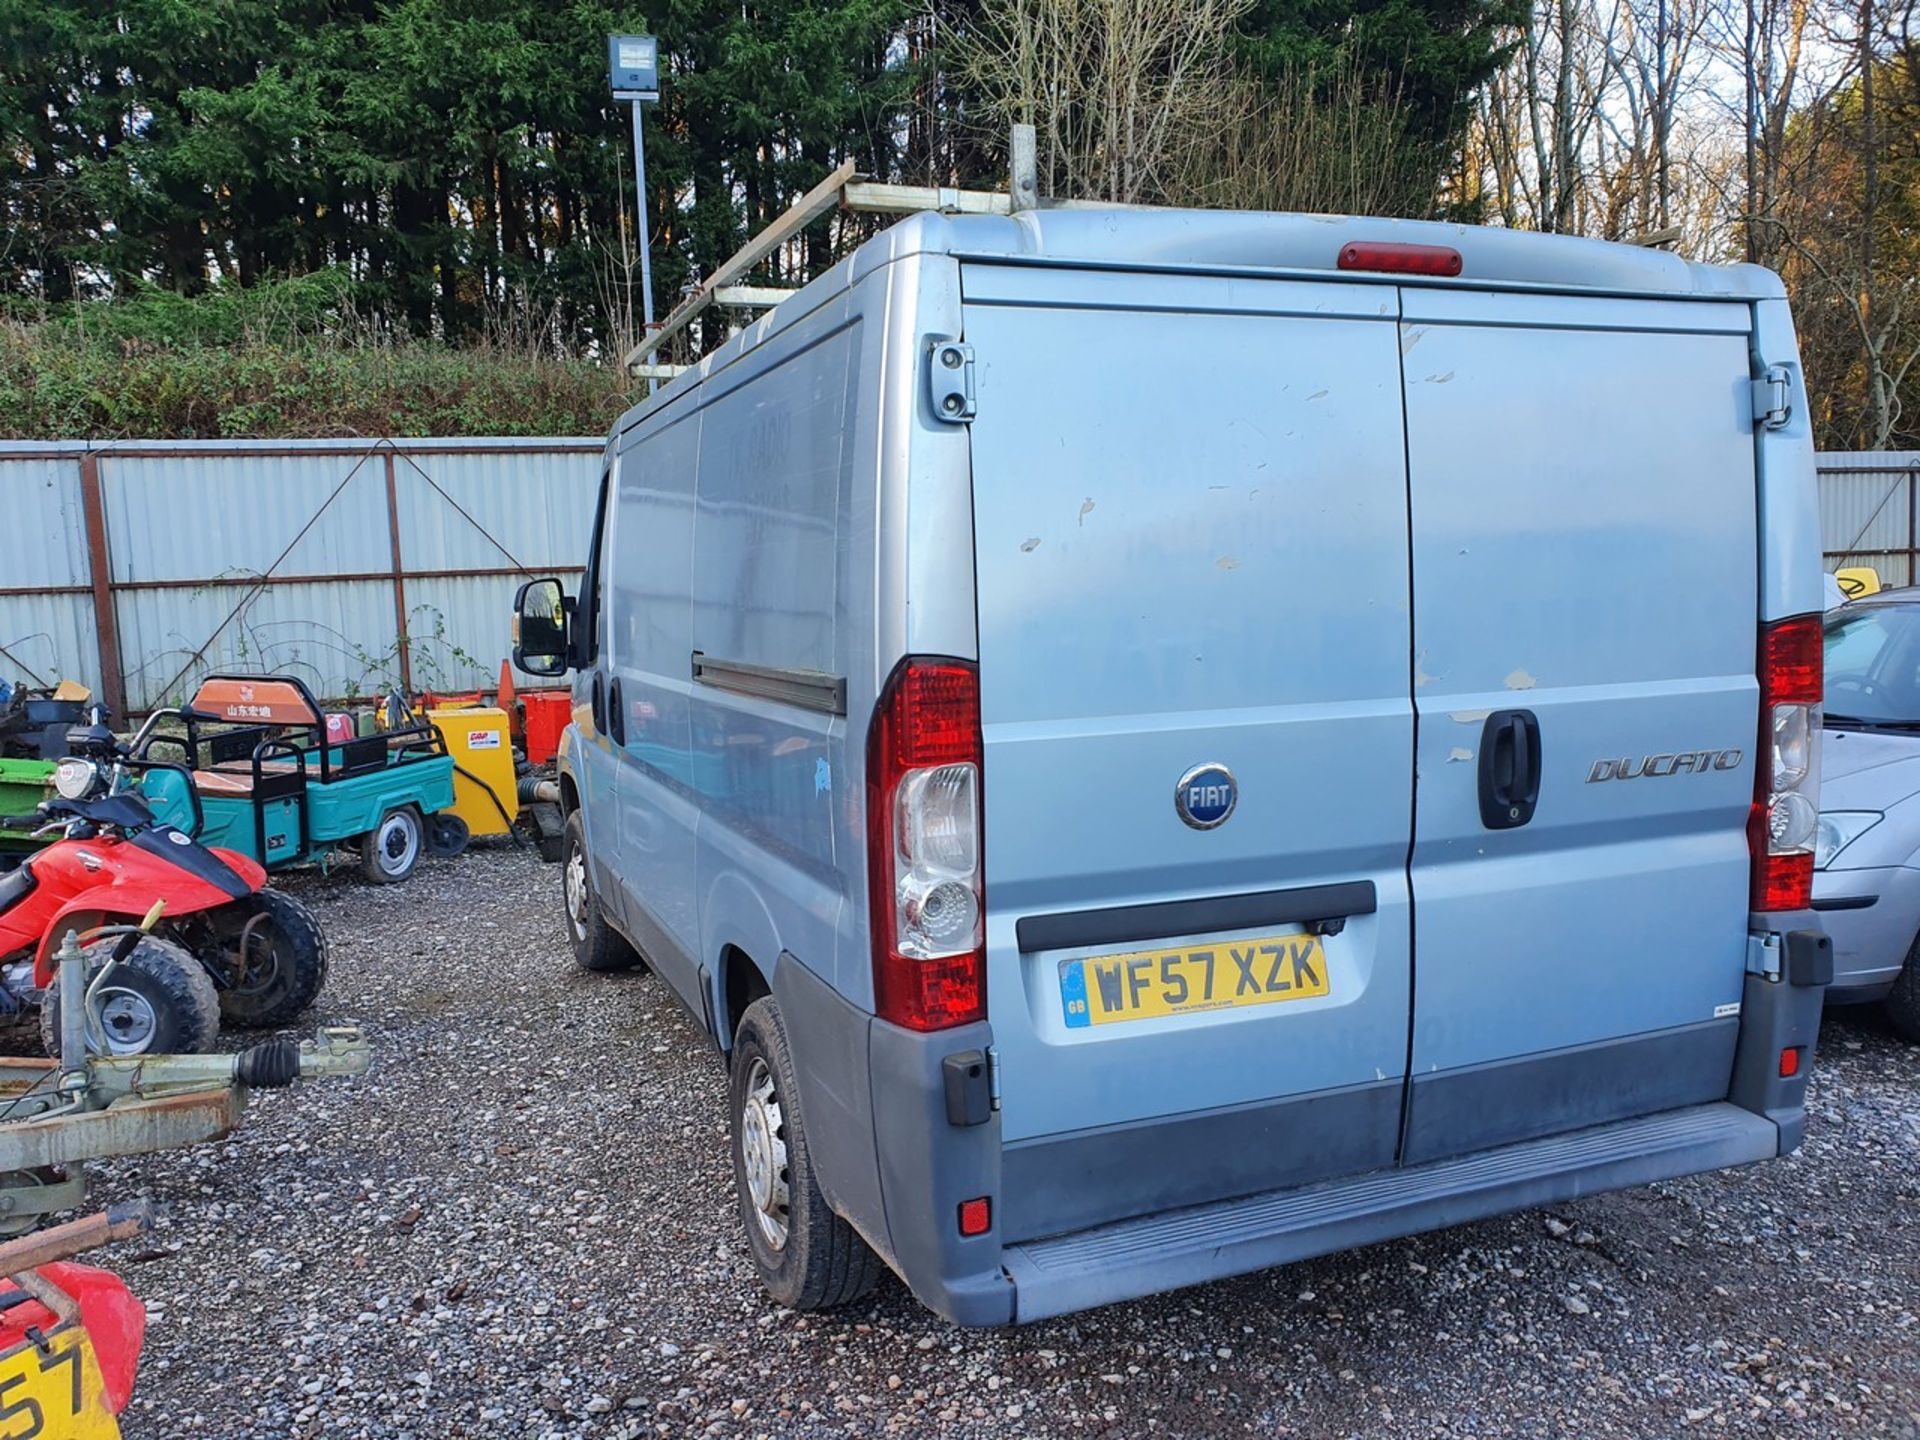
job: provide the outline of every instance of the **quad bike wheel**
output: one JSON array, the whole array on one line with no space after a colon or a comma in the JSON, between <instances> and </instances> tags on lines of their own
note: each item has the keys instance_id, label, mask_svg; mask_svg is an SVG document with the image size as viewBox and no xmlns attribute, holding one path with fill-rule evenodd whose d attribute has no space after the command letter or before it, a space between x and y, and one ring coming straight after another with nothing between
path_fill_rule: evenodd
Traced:
<instances>
[{"instance_id":1,"label":"quad bike wheel","mask_svg":"<svg viewBox=\"0 0 1920 1440\"><path fill-rule=\"evenodd\" d=\"M150 935L140 939L127 959L114 968L95 997L95 1020L89 1027L90 1048L112 1055L199 1053L212 1049L220 1027L220 1001L212 979L197 959L176 943ZM57 975L46 991L40 1012L41 1039L47 1055L58 1057L60 1050L61 981ZM89 982L99 976L116 941L107 938L85 946Z\"/></svg>"},{"instance_id":2,"label":"quad bike wheel","mask_svg":"<svg viewBox=\"0 0 1920 1440\"><path fill-rule=\"evenodd\" d=\"M292 897L269 888L211 913L208 919L218 954L210 957L231 983L218 993L221 1018L240 1027L269 1027L290 1023L311 1006L325 984L329 960L327 939L310 910Z\"/></svg>"},{"instance_id":3,"label":"quad bike wheel","mask_svg":"<svg viewBox=\"0 0 1920 1440\"><path fill-rule=\"evenodd\" d=\"M69 1172L51 1167L5 1172L0 1172L0 1188L11 1190L43 1188L60 1183ZM0 1212L0 1240L31 1232L47 1221L47 1214L39 1209L29 1208L20 1213Z\"/></svg>"},{"instance_id":4,"label":"quad bike wheel","mask_svg":"<svg viewBox=\"0 0 1920 1440\"><path fill-rule=\"evenodd\" d=\"M23 996L17 1001L19 1008L0 1015L0 1055L13 1056L39 1056L44 1053L40 1040L40 1022L38 1009Z\"/></svg>"},{"instance_id":5,"label":"quad bike wheel","mask_svg":"<svg viewBox=\"0 0 1920 1440\"><path fill-rule=\"evenodd\" d=\"M401 806L387 811L375 828L361 838L362 868L367 879L376 884L395 884L407 880L417 867L425 842L421 817L411 806Z\"/></svg>"}]
</instances>

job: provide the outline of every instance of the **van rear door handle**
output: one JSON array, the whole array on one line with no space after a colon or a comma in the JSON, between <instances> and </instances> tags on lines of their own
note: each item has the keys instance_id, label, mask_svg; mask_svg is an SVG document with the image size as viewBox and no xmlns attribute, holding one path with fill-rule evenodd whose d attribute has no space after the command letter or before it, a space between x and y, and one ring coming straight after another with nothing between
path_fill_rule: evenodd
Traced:
<instances>
[{"instance_id":1,"label":"van rear door handle","mask_svg":"<svg viewBox=\"0 0 1920 1440\"><path fill-rule=\"evenodd\" d=\"M1482 731L1479 773L1479 797L1482 822L1487 829L1509 829L1525 825L1532 818L1538 799L1541 762L1541 741L1537 717L1527 710L1505 710L1489 714Z\"/></svg>"}]
</instances>

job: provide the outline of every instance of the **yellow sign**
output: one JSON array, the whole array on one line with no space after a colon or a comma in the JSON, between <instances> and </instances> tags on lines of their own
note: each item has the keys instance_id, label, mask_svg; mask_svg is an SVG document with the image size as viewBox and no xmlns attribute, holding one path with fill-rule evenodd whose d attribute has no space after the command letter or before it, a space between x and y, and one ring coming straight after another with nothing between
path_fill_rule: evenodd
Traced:
<instances>
[{"instance_id":1,"label":"yellow sign","mask_svg":"<svg viewBox=\"0 0 1920 1440\"><path fill-rule=\"evenodd\" d=\"M78 1323L63 1327L47 1337L44 1350L28 1341L0 1356L0 1440L120 1440L120 1429L108 1405L100 1369L87 1333Z\"/></svg>"},{"instance_id":2,"label":"yellow sign","mask_svg":"<svg viewBox=\"0 0 1920 1440\"><path fill-rule=\"evenodd\" d=\"M1319 935L1293 933L1198 946L1188 945L1063 961L1059 972L1066 1025L1072 1028L1273 1003L1325 996L1331 992L1323 941Z\"/></svg>"}]
</instances>

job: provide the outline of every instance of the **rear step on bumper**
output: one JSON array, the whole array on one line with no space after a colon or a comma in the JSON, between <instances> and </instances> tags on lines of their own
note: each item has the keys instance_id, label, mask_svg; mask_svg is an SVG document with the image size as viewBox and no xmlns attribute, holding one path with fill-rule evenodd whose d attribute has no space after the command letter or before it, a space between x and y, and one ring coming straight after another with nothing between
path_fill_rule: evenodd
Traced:
<instances>
[{"instance_id":1,"label":"rear step on bumper","mask_svg":"<svg viewBox=\"0 0 1920 1440\"><path fill-rule=\"evenodd\" d=\"M1015 1318L1020 1323L1249 1272L1354 1247L1546 1204L1774 1157L1779 1151L1779 1130L1771 1120L1729 1104L1716 1102L1404 1169L1178 1210L1005 1248L1002 1262L1016 1289Z\"/></svg>"}]
</instances>

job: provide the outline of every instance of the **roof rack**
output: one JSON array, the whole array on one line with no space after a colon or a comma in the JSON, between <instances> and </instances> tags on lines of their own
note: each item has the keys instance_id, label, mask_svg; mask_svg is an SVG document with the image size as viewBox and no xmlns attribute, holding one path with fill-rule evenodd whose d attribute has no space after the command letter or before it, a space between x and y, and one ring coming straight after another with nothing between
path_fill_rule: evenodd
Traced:
<instances>
[{"instance_id":1,"label":"roof rack","mask_svg":"<svg viewBox=\"0 0 1920 1440\"><path fill-rule=\"evenodd\" d=\"M1043 206L1099 209L1088 202L1042 201L1038 196L1035 131L1031 125L1014 125L1010 140L1010 185L1006 192L877 183L859 175L852 160L842 164L735 252L675 308L624 358L630 376L656 381L671 379L691 367L657 362L658 351L712 306L765 310L773 307L799 288L744 285L739 283L757 264L833 207L857 213L908 214L929 211L946 213L1006 215Z\"/></svg>"}]
</instances>

